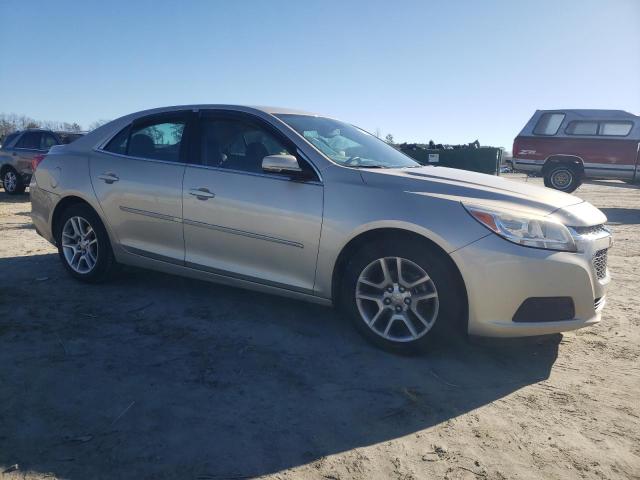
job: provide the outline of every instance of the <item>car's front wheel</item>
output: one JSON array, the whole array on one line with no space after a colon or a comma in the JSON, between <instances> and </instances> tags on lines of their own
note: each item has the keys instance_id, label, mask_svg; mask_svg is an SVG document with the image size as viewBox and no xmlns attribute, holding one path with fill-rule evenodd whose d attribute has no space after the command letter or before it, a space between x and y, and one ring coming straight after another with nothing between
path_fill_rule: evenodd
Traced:
<instances>
[{"instance_id":1,"label":"car's front wheel","mask_svg":"<svg viewBox=\"0 0 640 480\"><path fill-rule=\"evenodd\" d=\"M25 191L26 187L19 174L12 168L7 168L4 172L2 176L3 185L6 193L11 195L20 194Z\"/></svg>"},{"instance_id":2,"label":"car's front wheel","mask_svg":"<svg viewBox=\"0 0 640 480\"><path fill-rule=\"evenodd\" d=\"M56 240L60 257L67 271L76 279L91 283L96 283L106 280L114 270L115 262L107 233L98 215L88 205L78 204L66 209L61 216L56 234Z\"/></svg>"},{"instance_id":3,"label":"car's front wheel","mask_svg":"<svg viewBox=\"0 0 640 480\"><path fill-rule=\"evenodd\" d=\"M409 353L425 349L436 331L450 331L461 322L466 302L466 297L452 271L452 267L443 254L420 242L394 243L389 242L366 247L360 250L348 264L345 278L343 303L359 331L375 344L391 351Z\"/></svg>"}]
</instances>

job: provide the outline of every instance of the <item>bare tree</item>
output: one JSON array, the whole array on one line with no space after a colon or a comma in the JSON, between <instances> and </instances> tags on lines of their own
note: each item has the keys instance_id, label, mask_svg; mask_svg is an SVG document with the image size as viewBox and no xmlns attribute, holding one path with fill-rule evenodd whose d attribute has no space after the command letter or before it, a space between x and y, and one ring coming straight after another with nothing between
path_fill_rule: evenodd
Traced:
<instances>
[{"instance_id":1,"label":"bare tree","mask_svg":"<svg viewBox=\"0 0 640 480\"><path fill-rule=\"evenodd\" d=\"M388 133L385 137L385 142L391 145L395 144L394 143L394 138L392 134L390 133Z\"/></svg>"},{"instance_id":2,"label":"bare tree","mask_svg":"<svg viewBox=\"0 0 640 480\"><path fill-rule=\"evenodd\" d=\"M111 121L109 120L103 119L99 119L89 124L88 130L90 131L94 130L107 123Z\"/></svg>"}]
</instances>

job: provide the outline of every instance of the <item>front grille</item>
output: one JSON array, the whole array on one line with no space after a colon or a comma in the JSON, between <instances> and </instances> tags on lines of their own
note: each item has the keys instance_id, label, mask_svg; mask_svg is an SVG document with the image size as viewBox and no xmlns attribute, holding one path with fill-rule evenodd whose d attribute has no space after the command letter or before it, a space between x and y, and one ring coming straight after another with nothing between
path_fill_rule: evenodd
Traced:
<instances>
[{"instance_id":1,"label":"front grille","mask_svg":"<svg viewBox=\"0 0 640 480\"><path fill-rule=\"evenodd\" d=\"M607 259L608 249L601 249L596 252L593 257L592 261L594 269L597 279L602 279L606 277L607 271Z\"/></svg>"},{"instance_id":2,"label":"front grille","mask_svg":"<svg viewBox=\"0 0 640 480\"><path fill-rule=\"evenodd\" d=\"M597 225L585 227L572 227L578 235L590 235L609 231L604 224L599 224L601 225Z\"/></svg>"}]
</instances>

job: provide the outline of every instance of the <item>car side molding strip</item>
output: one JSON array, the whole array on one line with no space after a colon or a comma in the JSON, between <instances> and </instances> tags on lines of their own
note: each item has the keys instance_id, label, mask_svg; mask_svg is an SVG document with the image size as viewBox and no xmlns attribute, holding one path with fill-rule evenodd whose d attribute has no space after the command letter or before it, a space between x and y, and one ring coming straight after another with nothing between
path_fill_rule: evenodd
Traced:
<instances>
[{"instance_id":1,"label":"car side molding strip","mask_svg":"<svg viewBox=\"0 0 640 480\"><path fill-rule=\"evenodd\" d=\"M164 220L180 223L182 223L182 221L179 217L175 217L168 215L158 213L149 211L132 208L131 207L119 206L120 210L129 213L141 215Z\"/></svg>"},{"instance_id":2,"label":"car side molding strip","mask_svg":"<svg viewBox=\"0 0 640 480\"><path fill-rule=\"evenodd\" d=\"M183 223L187 225L200 227L232 234L249 237L271 242L278 243L299 248L304 248L304 244L289 240L246 231L223 226L205 223L187 219L183 219Z\"/></svg>"}]
</instances>

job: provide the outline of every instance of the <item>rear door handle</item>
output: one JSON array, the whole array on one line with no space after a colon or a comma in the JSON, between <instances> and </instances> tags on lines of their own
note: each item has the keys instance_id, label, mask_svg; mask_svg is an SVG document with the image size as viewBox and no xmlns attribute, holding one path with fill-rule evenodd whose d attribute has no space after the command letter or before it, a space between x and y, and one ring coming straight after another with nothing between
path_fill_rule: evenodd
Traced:
<instances>
[{"instance_id":1,"label":"rear door handle","mask_svg":"<svg viewBox=\"0 0 640 480\"><path fill-rule=\"evenodd\" d=\"M116 174L112 173L106 172L102 174L97 177L102 180L107 184L111 184L118 181L120 179L119 178Z\"/></svg>"},{"instance_id":2,"label":"rear door handle","mask_svg":"<svg viewBox=\"0 0 640 480\"><path fill-rule=\"evenodd\" d=\"M202 187L198 188L193 188L189 190L189 194L195 196L200 200L207 200L210 198L214 198L215 194L211 192L206 188Z\"/></svg>"}]
</instances>

